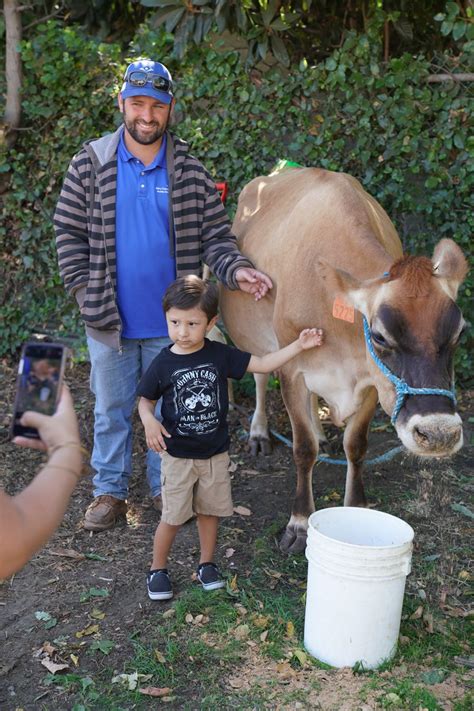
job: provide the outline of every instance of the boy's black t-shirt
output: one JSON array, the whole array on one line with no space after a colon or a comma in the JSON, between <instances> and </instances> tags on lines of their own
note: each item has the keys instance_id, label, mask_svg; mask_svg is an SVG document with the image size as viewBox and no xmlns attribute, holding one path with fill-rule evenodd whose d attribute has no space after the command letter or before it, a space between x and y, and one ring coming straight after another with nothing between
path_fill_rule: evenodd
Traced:
<instances>
[{"instance_id":1,"label":"boy's black t-shirt","mask_svg":"<svg viewBox=\"0 0 474 711\"><path fill-rule=\"evenodd\" d=\"M137 394L151 400L163 398L161 410L164 428L171 434L171 438L165 438L168 453L174 457L185 458L207 459L216 454L227 451L229 447L229 437L227 421L228 401L227 378L241 379L247 370L251 354L238 349L206 338L202 349L191 354L181 355L175 354L170 350L171 346L165 347L153 361L138 385Z\"/></svg>"}]
</instances>

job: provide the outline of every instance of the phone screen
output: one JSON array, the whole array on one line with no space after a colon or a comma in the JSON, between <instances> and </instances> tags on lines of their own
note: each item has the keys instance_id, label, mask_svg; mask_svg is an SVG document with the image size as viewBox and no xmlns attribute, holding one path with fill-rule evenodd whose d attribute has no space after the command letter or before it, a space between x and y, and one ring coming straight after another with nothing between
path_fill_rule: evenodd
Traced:
<instances>
[{"instance_id":1,"label":"phone screen","mask_svg":"<svg viewBox=\"0 0 474 711\"><path fill-rule=\"evenodd\" d=\"M54 414L58 402L64 369L65 349L62 344L42 343L27 343L23 348L18 371L17 389L12 430L13 437L17 435L38 438L38 433L35 428L22 426L19 421L26 410L32 410L47 415Z\"/></svg>"}]
</instances>

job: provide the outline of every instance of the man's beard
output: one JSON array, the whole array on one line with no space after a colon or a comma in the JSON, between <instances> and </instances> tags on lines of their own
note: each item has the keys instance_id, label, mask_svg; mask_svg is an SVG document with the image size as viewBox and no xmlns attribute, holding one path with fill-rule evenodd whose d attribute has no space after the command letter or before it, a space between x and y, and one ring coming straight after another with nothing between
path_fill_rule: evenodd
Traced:
<instances>
[{"instance_id":1,"label":"man's beard","mask_svg":"<svg viewBox=\"0 0 474 711\"><path fill-rule=\"evenodd\" d=\"M170 112L168 112L168 116L164 124L162 126L157 122L152 122L146 125L152 125L156 127L154 131L144 134L141 131L139 124L139 120L131 121L127 119L126 113L124 110L124 123L127 130L133 139L138 143L142 145L149 145L158 141L166 131L169 121Z\"/></svg>"}]
</instances>

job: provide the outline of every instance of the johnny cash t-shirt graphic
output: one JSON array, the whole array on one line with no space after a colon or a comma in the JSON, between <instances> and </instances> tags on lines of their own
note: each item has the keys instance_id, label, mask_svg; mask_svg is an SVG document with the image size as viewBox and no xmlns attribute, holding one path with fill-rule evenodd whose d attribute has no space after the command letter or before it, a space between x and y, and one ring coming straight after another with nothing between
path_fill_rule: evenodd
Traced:
<instances>
[{"instance_id":1,"label":"johnny cash t-shirt graphic","mask_svg":"<svg viewBox=\"0 0 474 711\"><path fill-rule=\"evenodd\" d=\"M220 407L218 383L218 374L215 367L210 362L195 370L181 369L172 373L171 377L175 390L175 402L178 413L178 425L175 431L182 435L206 435L214 432L218 429Z\"/></svg>"},{"instance_id":2,"label":"johnny cash t-shirt graphic","mask_svg":"<svg viewBox=\"0 0 474 711\"><path fill-rule=\"evenodd\" d=\"M169 347L165 347L154 360L140 381L137 394L155 402L162 398L161 414L164 427L171 436L165 440L168 453L173 457L204 459L228 450L229 446L229 435L227 423L228 399L227 378L241 379L245 373L250 359L250 354L233 347L218 342L210 341L206 338L202 349L187 355L173 353Z\"/></svg>"}]
</instances>

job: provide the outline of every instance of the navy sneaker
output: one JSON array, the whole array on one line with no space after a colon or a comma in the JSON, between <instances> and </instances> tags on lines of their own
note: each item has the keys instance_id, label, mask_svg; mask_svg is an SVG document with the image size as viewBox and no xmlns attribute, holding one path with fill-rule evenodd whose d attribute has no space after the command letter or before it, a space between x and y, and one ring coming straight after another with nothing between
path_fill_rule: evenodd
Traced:
<instances>
[{"instance_id":1,"label":"navy sneaker","mask_svg":"<svg viewBox=\"0 0 474 711\"><path fill-rule=\"evenodd\" d=\"M166 600L173 597L173 591L171 581L167 569L159 569L157 570L151 570L147 575L147 586L149 598L153 600Z\"/></svg>"},{"instance_id":2,"label":"navy sneaker","mask_svg":"<svg viewBox=\"0 0 474 711\"><path fill-rule=\"evenodd\" d=\"M223 588L226 584L224 580L223 580L217 567L213 562L206 562L199 565L197 571L197 578L201 583L204 590L208 591Z\"/></svg>"}]
</instances>

